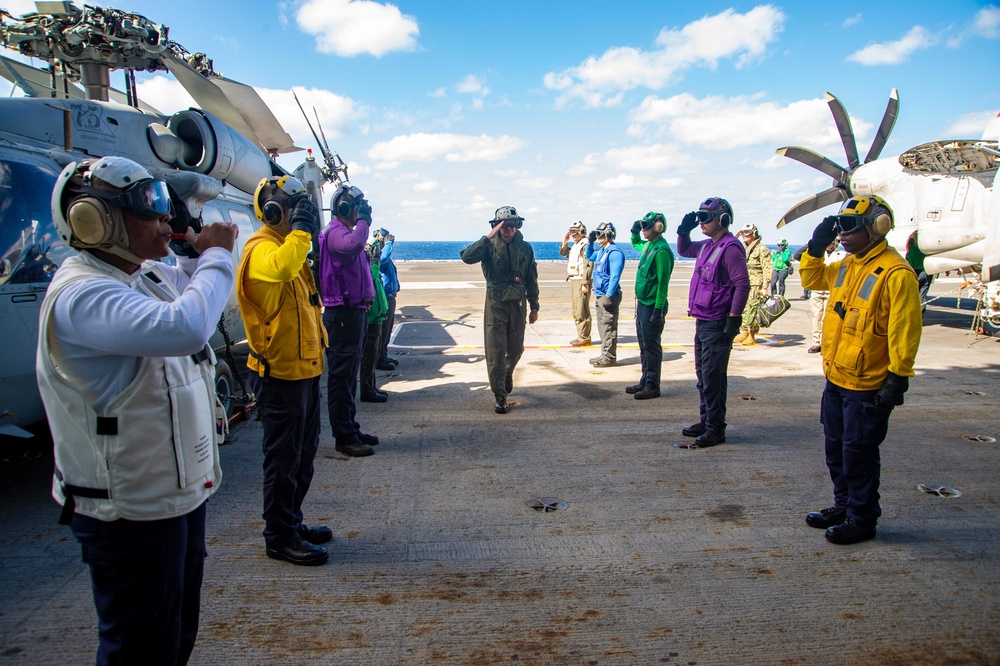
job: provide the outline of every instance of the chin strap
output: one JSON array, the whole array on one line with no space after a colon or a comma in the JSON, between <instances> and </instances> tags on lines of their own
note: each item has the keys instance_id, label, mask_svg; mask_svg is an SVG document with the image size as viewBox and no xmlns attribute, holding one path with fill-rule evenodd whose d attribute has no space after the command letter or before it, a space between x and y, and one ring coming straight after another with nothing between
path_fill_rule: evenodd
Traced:
<instances>
[{"instance_id":1,"label":"chin strap","mask_svg":"<svg viewBox=\"0 0 1000 666\"><path fill-rule=\"evenodd\" d=\"M136 265L142 265L146 260L133 253L129 249L116 245L106 247L96 248L114 255Z\"/></svg>"}]
</instances>

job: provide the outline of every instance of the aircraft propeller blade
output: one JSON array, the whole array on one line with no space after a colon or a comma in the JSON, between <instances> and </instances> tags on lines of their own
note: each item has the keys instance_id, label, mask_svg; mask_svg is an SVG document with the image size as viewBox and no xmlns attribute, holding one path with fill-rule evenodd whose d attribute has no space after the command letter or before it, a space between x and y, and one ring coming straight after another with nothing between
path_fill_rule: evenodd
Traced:
<instances>
[{"instance_id":1,"label":"aircraft propeller blade","mask_svg":"<svg viewBox=\"0 0 1000 666\"><path fill-rule=\"evenodd\" d=\"M794 220L807 214L829 205L847 200L850 196L846 189L842 187L835 186L829 189L806 198L789 209L778 223L777 228L779 229Z\"/></svg>"},{"instance_id":2,"label":"aircraft propeller blade","mask_svg":"<svg viewBox=\"0 0 1000 666\"><path fill-rule=\"evenodd\" d=\"M849 172L831 160L809 149L796 146L790 146L777 149L776 154L784 156L800 162L832 177L839 185L846 186L849 178Z\"/></svg>"},{"instance_id":3,"label":"aircraft propeller blade","mask_svg":"<svg viewBox=\"0 0 1000 666\"><path fill-rule=\"evenodd\" d=\"M888 103L876 135L864 161L866 164L878 159L880 153L886 143L895 123L898 113L898 108L899 104L897 91L894 87L891 91Z\"/></svg>"},{"instance_id":4,"label":"aircraft propeller blade","mask_svg":"<svg viewBox=\"0 0 1000 666\"><path fill-rule=\"evenodd\" d=\"M849 116L841 101L827 91L824 96L831 110L838 128L848 161L848 167L851 171L860 164L855 138Z\"/></svg>"}]
</instances>

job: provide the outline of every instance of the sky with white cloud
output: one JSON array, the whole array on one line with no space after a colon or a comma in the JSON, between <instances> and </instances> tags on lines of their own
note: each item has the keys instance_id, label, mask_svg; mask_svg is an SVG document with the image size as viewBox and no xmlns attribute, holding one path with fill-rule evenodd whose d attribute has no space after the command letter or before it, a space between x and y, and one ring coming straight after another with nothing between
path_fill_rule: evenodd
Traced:
<instances>
[{"instance_id":1,"label":"sky with white cloud","mask_svg":"<svg viewBox=\"0 0 1000 666\"><path fill-rule=\"evenodd\" d=\"M917 144L944 138L976 138L1000 109L1000 88L993 81L990 66L1000 60L1000 6L967 0L877 2L846 8L824 3L708 2L683 4L641 0L610 6L595 0L564 2L511 1L504 3L348 0L301 0L222 2L130 0L114 4L170 27L170 36L190 51L206 52L223 75L255 87L299 147L317 148L291 92L295 92L312 119L318 114L328 143L350 164L351 180L369 194L378 223L405 240L471 240L485 232L495 207L514 204L526 219L523 231L529 240L558 240L572 221L630 223L650 210L663 211L672 226L707 196L724 196L732 202L738 223L757 223L767 242L804 241L827 208L776 232L774 225L790 205L830 185L830 178L774 153L780 146L801 145L845 165L844 149L823 94L827 90L841 99L850 114L860 153L865 155L893 87L899 90L900 114L883 156L894 156ZM166 73L139 74L141 99L168 114L194 104L189 95ZM16 15L35 10L27 0L0 0L0 6ZM291 171L305 153L283 155L278 162Z\"/></svg>"}]
</instances>

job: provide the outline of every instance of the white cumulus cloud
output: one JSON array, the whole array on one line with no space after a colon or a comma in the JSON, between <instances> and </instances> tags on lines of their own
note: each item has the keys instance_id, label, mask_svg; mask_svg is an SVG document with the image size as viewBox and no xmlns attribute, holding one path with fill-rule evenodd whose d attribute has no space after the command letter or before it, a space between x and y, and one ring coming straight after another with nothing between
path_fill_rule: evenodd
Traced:
<instances>
[{"instance_id":1,"label":"white cumulus cloud","mask_svg":"<svg viewBox=\"0 0 1000 666\"><path fill-rule=\"evenodd\" d=\"M629 47L614 47L599 56L590 56L577 66L547 73L543 80L545 87L561 93L556 104L563 105L575 98L590 107L613 106L622 103L622 92L639 87L658 89L676 82L691 68L700 67L714 70L722 59L735 59L737 68L761 57L783 28L785 15L773 5L760 5L742 15L732 9L694 21L679 29L662 28L651 51Z\"/></svg>"},{"instance_id":2,"label":"white cumulus cloud","mask_svg":"<svg viewBox=\"0 0 1000 666\"><path fill-rule=\"evenodd\" d=\"M946 129L944 133L943 139L977 138L982 136L985 128L997 115L997 111L982 111L964 114L953 119L951 123Z\"/></svg>"},{"instance_id":3,"label":"white cumulus cloud","mask_svg":"<svg viewBox=\"0 0 1000 666\"><path fill-rule=\"evenodd\" d=\"M979 35L988 39L995 39L1000 37L1000 8L993 5L987 5L977 13L974 20L973 29L974 33Z\"/></svg>"},{"instance_id":4,"label":"white cumulus cloud","mask_svg":"<svg viewBox=\"0 0 1000 666\"><path fill-rule=\"evenodd\" d=\"M811 99L792 102L786 105L761 100L761 95L726 98L717 96L697 98L687 92L669 98L649 97L629 113L629 120L639 126L653 125L664 128L679 142L712 150L723 150L756 145L801 145L817 149L840 145L840 137L828 106L823 99ZM856 136L863 136L872 128L871 124L857 118L851 118Z\"/></svg>"},{"instance_id":5,"label":"white cumulus cloud","mask_svg":"<svg viewBox=\"0 0 1000 666\"><path fill-rule=\"evenodd\" d=\"M937 38L925 28L921 26L913 26L900 40L871 44L848 56L847 60L867 66L888 65L896 65L904 62L916 51L928 48L937 42Z\"/></svg>"},{"instance_id":6,"label":"white cumulus cloud","mask_svg":"<svg viewBox=\"0 0 1000 666\"><path fill-rule=\"evenodd\" d=\"M379 162L385 168L393 168L406 161L429 162L443 158L446 162L458 162L497 161L526 146L527 142L517 137L507 135L495 136L481 135L477 136L446 133L414 133L406 135L397 136L389 140L374 144L367 153L370 158Z\"/></svg>"},{"instance_id":7,"label":"white cumulus cloud","mask_svg":"<svg viewBox=\"0 0 1000 666\"><path fill-rule=\"evenodd\" d=\"M298 9L295 16L298 28L316 37L316 47L319 52L347 57L368 54L378 57L394 51L412 51L417 49L416 37L420 34L416 18L403 14L397 6L387 3L380 3L369 0L306 0Z\"/></svg>"}]
</instances>

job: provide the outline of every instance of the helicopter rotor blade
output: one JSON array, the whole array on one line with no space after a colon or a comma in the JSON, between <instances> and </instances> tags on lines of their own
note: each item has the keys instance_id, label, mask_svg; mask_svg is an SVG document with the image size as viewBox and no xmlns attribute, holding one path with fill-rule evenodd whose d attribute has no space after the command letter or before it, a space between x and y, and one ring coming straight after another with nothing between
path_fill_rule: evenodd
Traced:
<instances>
[{"instance_id":1,"label":"helicopter rotor blade","mask_svg":"<svg viewBox=\"0 0 1000 666\"><path fill-rule=\"evenodd\" d=\"M849 116L840 100L828 92L823 95L831 110L838 128L848 161L848 167L851 171L860 164L855 137Z\"/></svg>"},{"instance_id":2,"label":"helicopter rotor blade","mask_svg":"<svg viewBox=\"0 0 1000 666\"><path fill-rule=\"evenodd\" d=\"M864 160L865 164L878 159L879 155L884 147L893 128L898 114L899 103L897 90L894 87L891 91L887 106L875 137L871 146Z\"/></svg>"},{"instance_id":3,"label":"helicopter rotor blade","mask_svg":"<svg viewBox=\"0 0 1000 666\"><path fill-rule=\"evenodd\" d=\"M796 204L788 210L778 223L776 228L780 229L790 222L798 218L832 204L841 202L846 200L851 196L844 187L835 186L824 191L810 196Z\"/></svg>"},{"instance_id":4,"label":"helicopter rotor blade","mask_svg":"<svg viewBox=\"0 0 1000 666\"><path fill-rule=\"evenodd\" d=\"M321 151L323 149L323 145L320 141L303 107L293 88L293 96L303 115L318 147Z\"/></svg>"},{"instance_id":5,"label":"helicopter rotor blade","mask_svg":"<svg viewBox=\"0 0 1000 666\"><path fill-rule=\"evenodd\" d=\"M784 156L802 163L830 176L841 186L846 186L849 178L848 171L831 160L809 149L796 146L790 146L776 149L776 154Z\"/></svg>"}]
</instances>

